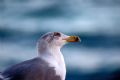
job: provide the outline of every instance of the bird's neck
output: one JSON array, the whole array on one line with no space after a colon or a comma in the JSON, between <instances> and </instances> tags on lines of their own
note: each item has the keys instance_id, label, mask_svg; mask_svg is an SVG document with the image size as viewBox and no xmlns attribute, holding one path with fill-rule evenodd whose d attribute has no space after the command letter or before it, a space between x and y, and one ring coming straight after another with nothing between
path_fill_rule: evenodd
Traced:
<instances>
[{"instance_id":1,"label":"bird's neck","mask_svg":"<svg viewBox=\"0 0 120 80\"><path fill-rule=\"evenodd\" d=\"M51 47L47 48L45 48L47 49L43 51L39 51L39 57L43 59L48 62L50 66L55 68L56 72L56 74L61 76L62 78L62 80L65 80L66 70L66 68L63 56L60 50L60 47L49 46Z\"/></svg>"},{"instance_id":2,"label":"bird's neck","mask_svg":"<svg viewBox=\"0 0 120 80\"><path fill-rule=\"evenodd\" d=\"M47 58L50 59L50 58L55 59L58 63L60 63L64 61L63 56L60 50L60 47L58 46L50 46L48 47L47 47L43 50L45 51L39 51L39 57ZM49 58L48 58L48 57L49 57Z\"/></svg>"}]
</instances>

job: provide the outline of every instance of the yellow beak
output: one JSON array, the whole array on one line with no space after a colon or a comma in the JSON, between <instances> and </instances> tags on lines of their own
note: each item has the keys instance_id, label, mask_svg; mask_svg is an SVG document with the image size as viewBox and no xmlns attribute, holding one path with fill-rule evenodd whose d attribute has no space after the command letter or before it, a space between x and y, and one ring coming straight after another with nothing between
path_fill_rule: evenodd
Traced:
<instances>
[{"instance_id":1,"label":"yellow beak","mask_svg":"<svg viewBox=\"0 0 120 80\"><path fill-rule=\"evenodd\" d=\"M68 36L70 37L63 39L66 40L68 42L79 42L80 40L81 39L77 36Z\"/></svg>"}]
</instances>

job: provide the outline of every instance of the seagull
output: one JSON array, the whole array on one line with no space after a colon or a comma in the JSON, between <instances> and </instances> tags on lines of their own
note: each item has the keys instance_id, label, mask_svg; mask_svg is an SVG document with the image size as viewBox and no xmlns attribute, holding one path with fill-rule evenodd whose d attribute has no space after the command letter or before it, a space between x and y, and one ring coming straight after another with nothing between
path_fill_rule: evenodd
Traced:
<instances>
[{"instance_id":1,"label":"seagull","mask_svg":"<svg viewBox=\"0 0 120 80\"><path fill-rule=\"evenodd\" d=\"M4 71L0 74L0 80L65 80L66 72L66 67L63 56L60 50L64 44L68 43L69 42L76 42L80 41L79 37L77 36L69 36L64 34L60 32L49 32L47 33L40 37L40 38L37 43L38 56L37 57L20 63L12 66L13 67L10 67Z\"/></svg>"}]
</instances>

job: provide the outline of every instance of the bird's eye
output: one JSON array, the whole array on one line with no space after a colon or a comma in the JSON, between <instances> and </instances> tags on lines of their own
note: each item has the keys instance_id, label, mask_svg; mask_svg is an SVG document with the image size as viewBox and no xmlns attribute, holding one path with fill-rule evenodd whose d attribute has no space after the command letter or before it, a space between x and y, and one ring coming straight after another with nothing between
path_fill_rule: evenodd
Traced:
<instances>
[{"instance_id":1,"label":"bird's eye","mask_svg":"<svg viewBox=\"0 0 120 80\"><path fill-rule=\"evenodd\" d=\"M58 32L54 32L54 36L56 36L60 37L62 35Z\"/></svg>"}]
</instances>

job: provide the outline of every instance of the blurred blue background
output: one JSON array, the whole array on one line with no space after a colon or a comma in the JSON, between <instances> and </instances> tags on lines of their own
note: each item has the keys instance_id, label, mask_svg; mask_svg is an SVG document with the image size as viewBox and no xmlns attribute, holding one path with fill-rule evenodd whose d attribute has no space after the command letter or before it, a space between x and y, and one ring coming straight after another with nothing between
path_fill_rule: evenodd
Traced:
<instances>
[{"instance_id":1,"label":"blurred blue background","mask_svg":"<svg viewBox=\"0 0 120 80\"><path fill-rule=\"evenodd\" d=\"M81 37L82 41L81 43L71 43L66 45L62 50L67 65L67 75L66 80L120 80L120 0L0 0L0 71L2 71L8 67L25 60L33 58L37 56L36 43L39 37L43 34L47 32L56 31L63 32L64 34L71 35L77 35Z\"/></svg>"}]
</instances>

